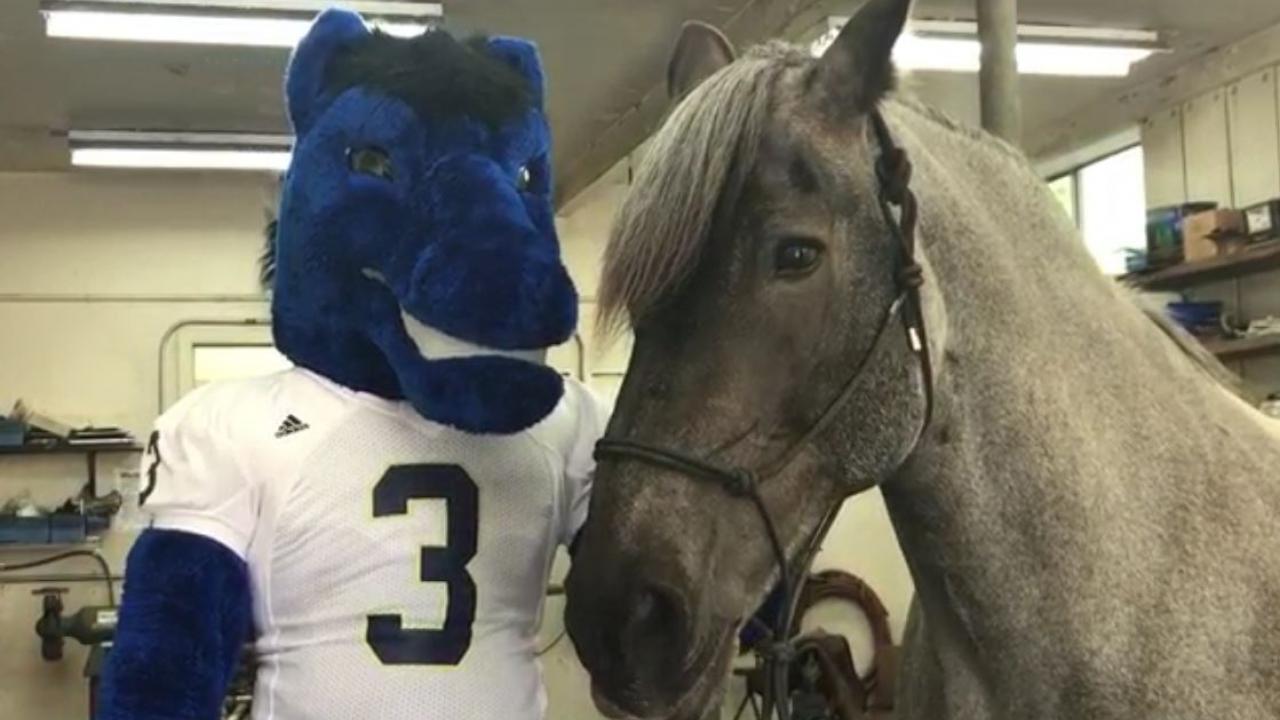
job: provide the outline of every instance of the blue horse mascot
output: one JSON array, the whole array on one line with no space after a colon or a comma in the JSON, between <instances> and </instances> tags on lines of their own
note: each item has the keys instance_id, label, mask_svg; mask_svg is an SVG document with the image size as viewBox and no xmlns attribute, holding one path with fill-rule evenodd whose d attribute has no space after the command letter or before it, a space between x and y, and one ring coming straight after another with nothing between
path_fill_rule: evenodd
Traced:
<instances>
[{"instance_id":1,"label":"blue horse mascot","mask_svg":"<svg viewBox=\"0 0 1280 720\"><path fill-rule=\"evenodd\" d=\"M260 720L542 718L547 704L533 645L555 547L570 544L585 517L593 465L591 451L607 416L587 390L544 365L546 350L570 339L577 321L577 295L560 257L551 204L550 139L543 108L544 80L534 45L512 38L457 39L439 29L408 40L372 32L356 14L331 9L320 16L293 54L286 80L287 107L298 141L284 181L277 230L267 257L276 344L296 367L265 377L209 384L189 394L157 420L145 458L142 508L152 519L129 555L119 626L104 674L98 720L209 720L218 717L241 650L251 641L256 661L253 715Z\"/></svg>"}]
</instances>

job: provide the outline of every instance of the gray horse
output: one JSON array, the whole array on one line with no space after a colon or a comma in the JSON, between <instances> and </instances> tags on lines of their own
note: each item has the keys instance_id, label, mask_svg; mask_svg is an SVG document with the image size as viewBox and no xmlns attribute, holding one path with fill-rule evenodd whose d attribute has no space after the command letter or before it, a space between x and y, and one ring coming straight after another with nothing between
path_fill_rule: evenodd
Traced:
<instances>
[{"instance_id":1,"label":"gray horse","mask_svg":"<svg viewBox=\"0 0 1280 720\"><path fill-rule=\"evenodd\" d=\"M789 45L768 44L737 59L725 38L704 27L687 28L671 65L672 94L685 97L653 140L609 245L601 297L607 323L631 322L637 342L608 436L682 452L722 467L769 468L758 493L792 562L831 506L879 484L919 593L904 658L900 716L908 718L1280 718L1280 429L1222 385L1217 365L1185 337L1153 320L1095 268L1069 221L1023 158L1008 146L892 93L891 49L907 16L908 0L869 0L820 61ZM602 455L590 517L568 583L568 626L602 707L620 716L699 718L723 693L736 632L777 578L774 553L758 508L718 484L648 462ZM932 363L933 414L926 423L926 370L899 324L876 342L896 297L900 250L878 201L876 111L914 162L924 321ZM846 386L853 397L819 433L810 431Z\"/></svg>"}]
</instances>

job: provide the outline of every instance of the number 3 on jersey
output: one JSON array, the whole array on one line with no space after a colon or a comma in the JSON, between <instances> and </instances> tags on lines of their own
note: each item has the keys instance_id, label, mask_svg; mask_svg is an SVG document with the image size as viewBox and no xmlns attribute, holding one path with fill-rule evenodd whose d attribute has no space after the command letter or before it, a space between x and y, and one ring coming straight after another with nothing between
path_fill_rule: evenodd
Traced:
<instances>
[{"instance_id":1,"label":"number 3 on jersey","mask_svg":"<svg viewBox=\"0 0 1280 720\"><path fill-rule=\"evenodd\" d=\"M374 487L373 512L375 518L403 515L407 514L409 501L415 499L440 499L445 501L447 518L447 538L445 547L422 547L420 551L420 579L424 582L446 583L447 589L447 617L441 629L404 629L402 615L368 615L366 640L381 661L389 665L456 665L462 660L470 645L476 609L476 587L466 567L477 551L478 513L478 490L473 480L462 468L455 465L420 464L392 466Z\"/></svg>"}]
</instances>

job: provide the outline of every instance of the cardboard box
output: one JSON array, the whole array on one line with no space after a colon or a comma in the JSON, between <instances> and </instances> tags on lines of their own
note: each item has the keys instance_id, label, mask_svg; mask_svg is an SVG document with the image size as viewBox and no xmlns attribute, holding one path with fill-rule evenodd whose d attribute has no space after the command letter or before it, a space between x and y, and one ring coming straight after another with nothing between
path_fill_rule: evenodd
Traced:
<instances>
[{"instance_id":1,"label":"cardboard box","mask_svg":"<svg viewBox=\"0 0 1280 720\"><path fill-rule=\"evenodd\" d=\"M1218 204L1210 202L1195 202L1179 205L1149 209L1147 215L1147 267L1152 269L1180 263L1183 259L1183 224L1186 217L1193 214L1216 209Z\"/></svg>"},{"instance_id":2,"label":"cardboard box","mask_svg":"<svg viewBox=\"0 0 1280 720\"><path fill-rule=\"evenodd\" d=\"M1233 237L1239 237L1245 234L1245 214L1235 210L1212 210L1187 216L1183 221L1184 261L1191 262L1210 259L1219 256L1218 241Z\"/></svg>"}]
</instances>

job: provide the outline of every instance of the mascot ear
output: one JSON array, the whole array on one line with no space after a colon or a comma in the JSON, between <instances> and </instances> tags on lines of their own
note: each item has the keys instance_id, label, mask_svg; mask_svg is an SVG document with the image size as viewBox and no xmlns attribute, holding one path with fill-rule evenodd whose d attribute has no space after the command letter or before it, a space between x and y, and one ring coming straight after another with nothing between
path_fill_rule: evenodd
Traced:
<instances>
[{"instance_id":1,"label":"mascot ear","mask_svg":"<svg viewBox=\"0 0 1280 720\"><path fill-rule=\"evenodd\" d=\"M528 40L506 37L495 37L490 39L488 45L491 52L521 73L526 79L536 107L542 110L544 101L545 81L537 46Z\"/></svg>"},{"instance_id":2,"label":"mascot ear","mask_svg":"<svg viewBox=\"0 0 1280 720\"><path fill-rule=\"evenodd\" d=\"M301 136L309 131L324 107L323 89L328 65L337 52L370 36L370 31L357 13L330 8L318 16L308 33L293 52L286 75L285 90L289 114L296 135Z\"/></svg>"}]
</instances>

